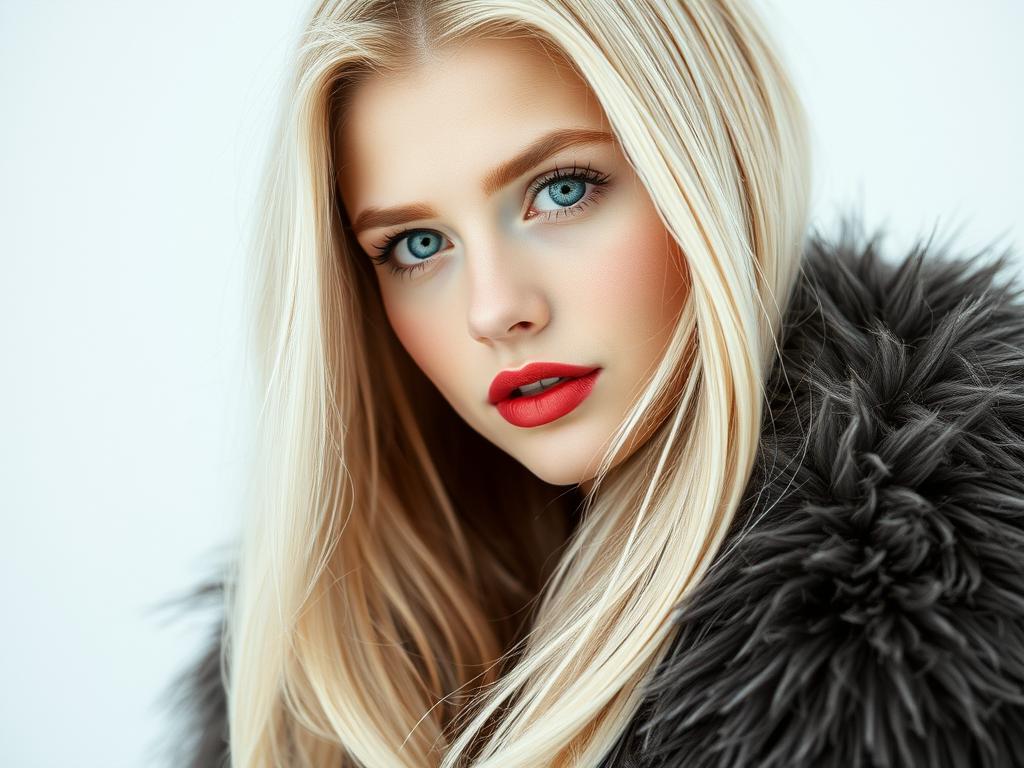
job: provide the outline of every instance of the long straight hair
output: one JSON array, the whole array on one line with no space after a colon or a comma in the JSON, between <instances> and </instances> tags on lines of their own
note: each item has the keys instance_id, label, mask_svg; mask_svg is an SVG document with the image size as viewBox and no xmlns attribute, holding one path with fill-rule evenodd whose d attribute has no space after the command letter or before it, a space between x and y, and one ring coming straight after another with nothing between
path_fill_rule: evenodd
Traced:
<instances>
[{"instance_id":1,"label":"long straight hair","mask_svg":"<svg viewBox=\"0 0 1024 768\"><path fill-rule=\"evenodd\" d=\"M654 1L570 0L321 0L307 20L266 170L253 248L252 314L262 398L252 512L243 532L237 570L227 590L230 612L223 646L232 759L234 768L357 766L531 768L548 765L597 766L623 732L673 635L672 609L699 580L718 550L750 476L761 426L763 387L804 244L809 178L804 112L762 23L745 3L734 0ZM416 368L388 326L376 284L339 204L335 147L350 96L365 78L405 73L445 46L476 38L530 36L574 67L600 102L629 161L686 259L691 291L663 357L609 442L589 494L547 485L469 428Z\"/></svg>"}]
</instances>

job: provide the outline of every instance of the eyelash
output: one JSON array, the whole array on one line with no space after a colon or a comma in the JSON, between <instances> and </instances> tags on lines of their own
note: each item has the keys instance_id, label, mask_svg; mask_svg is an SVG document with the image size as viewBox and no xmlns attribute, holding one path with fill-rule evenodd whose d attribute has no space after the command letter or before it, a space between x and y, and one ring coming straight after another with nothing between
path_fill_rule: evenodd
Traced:
<instances>
[{"instance_id":1,"label":"eyelash","mask_svg":"<svg viewBox=\"0 0 1024 768\"><path fill-rule=\"evenodd\" d=\"M604 187L609 183L610 175L591 169L588 163L587 168L579 168L574 164L571 170L556 168L531 184L527 191L530 195L531 205L538 194L546 187L561 179L570 179L588 182L594 186L589 195L570 207L541 212L539 215L550 221L570 212L578 212L590 205L605 192ZM387 265L391 274L401 274L404 278L436 261L434 257L423 260L420 264L410 267L401 266L392 260L392 249L410 232L416 231L420 228L410 228L387 234L381 244L372 246L379 254L371 257L373 262L380 265Z\"/></svg>"}]
</instances>

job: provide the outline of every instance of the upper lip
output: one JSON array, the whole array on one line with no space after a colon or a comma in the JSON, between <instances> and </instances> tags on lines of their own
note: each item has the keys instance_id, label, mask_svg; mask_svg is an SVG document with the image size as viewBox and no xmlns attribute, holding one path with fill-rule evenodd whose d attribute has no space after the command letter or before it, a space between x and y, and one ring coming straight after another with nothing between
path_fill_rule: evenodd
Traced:
<instances>
[{"instance_id":1,"label":"upper lip","mask_svg":"<svg viewBox=\"0 0 1024 768\"><path fill-rule=\"evenodd\" d=\"M495 404L508 398L516 388L547 378L558 377L579 378L597 370L598 366L581 366L562 363L548 362L534 362L514 371L502 371L492 381L489 391L489 403Z\"/></svg>"}]
</instances>

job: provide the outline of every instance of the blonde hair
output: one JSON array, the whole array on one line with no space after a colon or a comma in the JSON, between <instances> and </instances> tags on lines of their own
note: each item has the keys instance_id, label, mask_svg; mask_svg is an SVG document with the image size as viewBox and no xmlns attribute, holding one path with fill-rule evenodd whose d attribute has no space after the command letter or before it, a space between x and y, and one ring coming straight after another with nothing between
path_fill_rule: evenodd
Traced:
<instances>
[{"instance_id":1,"label":"blonde hair","mask_svg":"<svg viewBox=\"0 0 1024 768\"><path fill-rule=\"evenodd\" d=\"M531 0L320 0L308 20L267 167L255 246L253 325L263 394L253 516L244 529L236 578L228 584L229 616L224 652L232 760L234 768L285 766L596 766L625 729L672 637L672 608L698 582L718 550L750 476L761 425L763 387L805 239L809 171L803 111L761 22L744 3L728 0L678 2ZM686 258L691 292L663 358L608 445L593 486L578 507L572 493L546 485L467 426L410 361L388 327L371 269L352 236L337 195L333 146L349 95L365 77L405 72L444 46L477 37L534 38L572 63L599 100L628 159Z\"/></svg>"}]
</instances>

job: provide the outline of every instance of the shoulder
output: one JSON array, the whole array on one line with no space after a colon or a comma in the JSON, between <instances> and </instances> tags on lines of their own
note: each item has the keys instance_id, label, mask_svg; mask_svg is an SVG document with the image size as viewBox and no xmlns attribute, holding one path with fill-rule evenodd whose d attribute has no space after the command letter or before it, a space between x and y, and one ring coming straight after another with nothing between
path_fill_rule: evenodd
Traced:
<instances>
[{"instance_id":1,"label":"shoulder","mask_svg":"<svg viewBox=\"0 0 1024 768\"><path fill-rule=\"evenodd\" d=\"M847 234L835 243L812 241L783 326L780 356L769 381L760 449L744 503L710 573L676 613L680 630L636 720L620 744L616 766L1003 766L1024 759L1024 310L1015 278L1024 267L1010 259L956 257L924 247L890 262L877 253L877 242Z\"/></svg>"}]
</instances>

